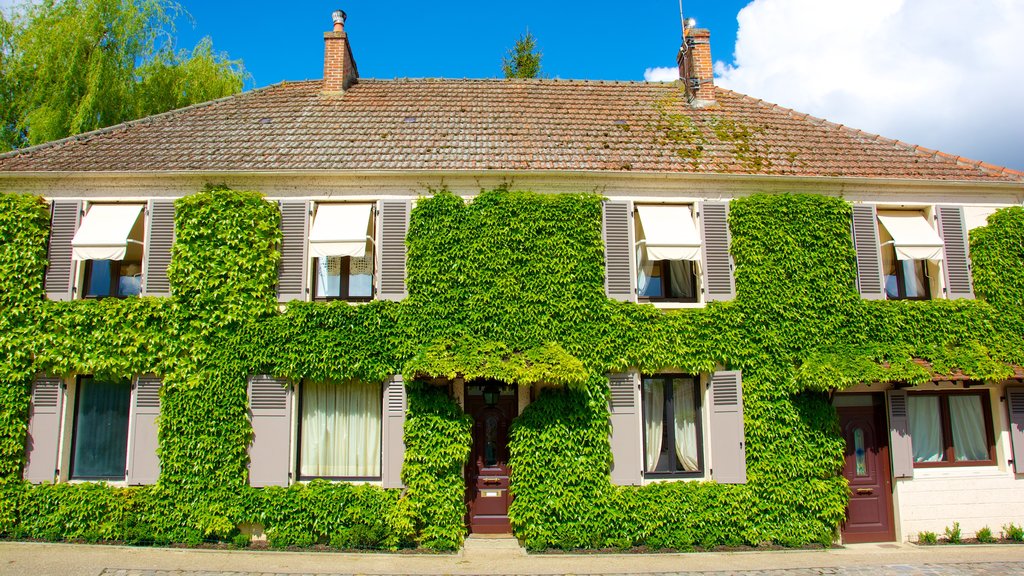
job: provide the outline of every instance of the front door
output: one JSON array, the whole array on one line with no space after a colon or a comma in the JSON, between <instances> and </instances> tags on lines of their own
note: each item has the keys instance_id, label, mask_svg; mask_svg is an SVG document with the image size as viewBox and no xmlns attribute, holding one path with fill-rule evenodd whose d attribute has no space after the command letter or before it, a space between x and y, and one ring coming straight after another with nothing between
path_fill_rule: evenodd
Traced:
<instances>
[{"instance_id":1,"label":"front door","mask_svg":"<svg viewBox=\"0 0 1024 576\"><path fill-rule=\"evenodd\" d=\"M477 381L466 384L465 410L473 419L472 437L473 445L466 471L467 486L466 497L468 512L467 522L471 532L481 534L511 534L508 512L510 502L509 487L508 446L510 425L517 412L518 407L516 387L493 381Z\"/></svg>"},{"instance_id":2,"label":"front door","mask_svg":"<svg viewBox=\"0 0 1024 576\"><path fill-rule=\"evenodd\" d=\"M840 425L846 444L843 474L848 479L851 493L845 520L842 529L843 543L895 541L892 499L892 488L884 398L883 394L839 394L835 399Z\"/></svg>"}]
</instances>

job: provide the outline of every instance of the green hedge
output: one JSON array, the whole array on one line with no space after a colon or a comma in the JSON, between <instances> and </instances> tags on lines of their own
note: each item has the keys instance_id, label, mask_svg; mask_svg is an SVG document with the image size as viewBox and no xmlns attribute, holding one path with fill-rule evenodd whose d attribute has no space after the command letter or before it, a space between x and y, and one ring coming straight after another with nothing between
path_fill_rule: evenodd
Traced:
<instances>
[{"instance_id":1,"label":"green hedge","mask_svg":"<svg viewBox=\"0 0 1024 576\"><path fill-rule=\"evenodd\" d=\"M512 425L512 519L515 532L531 548L623 547L686 548L739 544L831 542L843 517L848 488L840 473L843 445L826 392L864 381L923 381L931 376L911 360L925 357L943 372L958 369L979 379L1004 376L1007 362L1022 362L1024 271L1024 209L1003 209L971 234L978 301L864 302L856 294L849 205L840 199L813 195L757 195L732 201L730 217L738 297L733 301L666 313L649 306L609 301L604 295L600 196L593 194L541 194L503 189L482 192L471 204L442 189L416 203L407 237L409 298L401 302L293 303L278 312L274 286L280 237L278 210L257 193L210 188L176 201L176 241L169 275L175 297L53 303L41 297L49 213L38 197L0 195L0 464L0 534L25 537L167 543L233 539L242 524L262 524L275 547L326 543L342 547L456 549L466 535L463 472L470 445L470 421L442 388L415 381L415 377L488 377L525 385L539 380L559 386L542 393ZM381 381L392 374L406 374L409 395L403 491L320 481L279 489L251 489L247 480L246 375L263 372L296 379ZM610 485L606 372L628 368L708 372L720 365L743 370L748 484L735 486L693 481L623 488ZM163 466L159 486L116 489L102 484L27 485L19 480L23 463L29 381L38 370L63 376L88 372L122 378L150 371L163 376L159 455Z\"/></svg>"}]
</instances>

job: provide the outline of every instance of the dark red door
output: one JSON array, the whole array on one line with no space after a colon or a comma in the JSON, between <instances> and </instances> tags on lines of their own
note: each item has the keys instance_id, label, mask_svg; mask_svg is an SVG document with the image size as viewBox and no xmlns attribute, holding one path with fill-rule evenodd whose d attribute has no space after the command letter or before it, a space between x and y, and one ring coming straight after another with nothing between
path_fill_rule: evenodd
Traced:
<instances>
[{"instance_id":1,"label":"dark red door","mask_svg":"<svg viewBox=\"0 0 1024 576\"><path fill-rule=\"evenodd\" d=\"M492 381L478 382L466 384L465 411L472 416L474 421L472 430L473 444L466 472L467 486L466 497L468 512L468 523L471 533L504 534L511 532L508 510L511 499L509 492L508 443L510 425L517 412L518 404L515 387Z\"/></svg>"},{"instance_id":2,"label":"dark red door","mask_svg":"<svg viewBox=\"0 0 1024 576\"><path fill-rule=\"evenodd\" d=\"M842 528L843 543L895 541L892 499L892 485L883 394L846 394L837 396L836 403L840 426L846 442L845 459L843 472L849 483L851 493L845 521Z\"/></svg>"}]
</instances>

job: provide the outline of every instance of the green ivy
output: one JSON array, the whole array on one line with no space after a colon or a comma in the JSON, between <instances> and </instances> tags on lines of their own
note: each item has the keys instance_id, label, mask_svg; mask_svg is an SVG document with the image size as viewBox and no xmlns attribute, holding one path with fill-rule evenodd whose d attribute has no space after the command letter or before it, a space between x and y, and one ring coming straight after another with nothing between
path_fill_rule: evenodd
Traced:
<instances>
[{"instance_id":1,"label":"green ivy","mask_svg":"<svg viewBox=\"0 0 1024 576\"><path fill-rule=\"evenodd\" d=\"M1024 209L1002 209L970 236L978 301L866 302L856 292L849 205L840 199L813 195L756 195L731 202L730 222L738 298L670 312L605 298L600 196L593 194L539 194L501 189L483 192L470 203L442 189L419 201L412 214L408 239L408 299L364 304L293 302L280 312L275 294L280 226L278 209L257 193L210 188L176 201L176 238L169 276L175 297L57 303L43 299L48 213L41 199L14 194L0 197L0 534L54 540L74 539L166 543L232 539L243 524L262 524L273 547L331 544L343 548L458 548L466 535L463 473L470 446L470 420L433 378L493 378L525 386L541 382L547 387L513 424L511 449L513 530L531 549L643 546L680 549L739 544L831 542L843 517L848 487L840 472L844 446L827 393L866 381L919 383L956 370L978 379L1002 379L1009 363L1023 363ZM256 373L340 383L354 379L379 382L403 373L408 392L402 491L319 481L282 488L249 488L246 449L252 433L246 414L246 377ZM621 487L611 485L606 373L633 367L648 372L671 368L693 373L713 372L718 365L742 370L749 483L731 487L701 480ZM160 483L153 487L115 488L102 484L25 485L22 481L29 383L36 371L65 376L88 373L120 378L151 372L164 378L159 429ZM928 359L932 372L913 359Z\"/></svg>"}]
</instances>

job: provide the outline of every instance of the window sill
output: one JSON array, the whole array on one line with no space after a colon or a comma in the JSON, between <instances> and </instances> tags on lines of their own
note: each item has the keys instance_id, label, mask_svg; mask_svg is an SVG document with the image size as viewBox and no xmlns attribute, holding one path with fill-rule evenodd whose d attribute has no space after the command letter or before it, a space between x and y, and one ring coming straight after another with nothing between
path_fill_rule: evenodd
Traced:
<instances>
[{"instance_id":1,"label":"window sill","mask_svg":"<svg viewBox=\"0 0 1024 576\"><path fill-rule=\"evenodd\" d=\"M710 479L705 473L696 473L695 475L679 476L655 476L645 475L642 480L642 485L645 486L660 483L693 482L698 482L707 481Z\"/></svg>"},{"instance_id":2,"label":"window sill","mask_svg":"<svg viewBox=\"0 0 1024 576\"><path fill-rule=\"evenodd\" d=\"M918 467L914 467L914 477L907 481L934 479L944 479L967 478L975 479L980 478L1004 478L1008 473L1000 469L998 465L991 465L969 466L947 466L926 467L922 468Z\"/></svg>"},{"instance_id":3,"label":"window sill","mask_svg":"<svg viewBox=\"0 0 1024 576\"><path fill-rule=\"evenodd\" d=\"M366 478L345 478L323 477L302 477L291 484L305 485L315 481L325 481L330 483L339 484L365 485L378 486L382 486L382 479L378 477Z\"/></svg>"},{"instance_id":4,"label":"window sill","mask_svg":"<svg viewBox=\"0 0 1024 576\"><path fill-rule=\"evenodd\" d=\"M641 301L638 303L652 305L656 308L665 310L686 309L696 309L705 307L705 303L701 302L677 302L655 301Z\"/></svg>"},{"instance_id":5,"label":"window sill","mask_svg":"<svg viewBox=\"0 0 1024 576\"><path fill-rule=\"evenodd\" d=\"M127 488L129 485L125 479L80 479L70 479L64 482L68 484L99 484L101 483L114 488Z\"/></svg>"}]
</instances>

